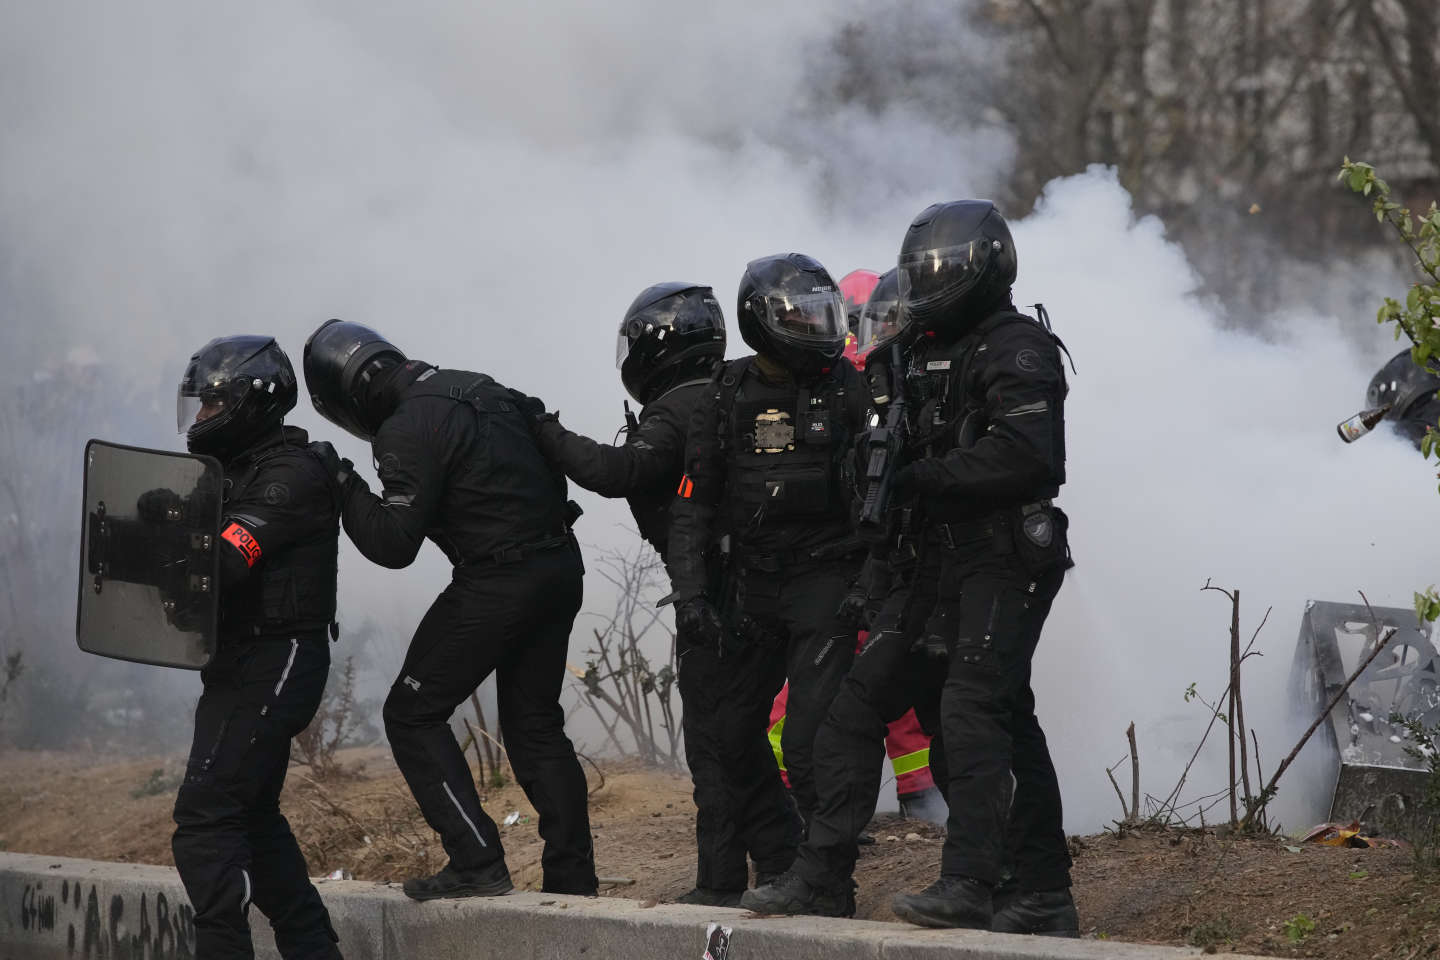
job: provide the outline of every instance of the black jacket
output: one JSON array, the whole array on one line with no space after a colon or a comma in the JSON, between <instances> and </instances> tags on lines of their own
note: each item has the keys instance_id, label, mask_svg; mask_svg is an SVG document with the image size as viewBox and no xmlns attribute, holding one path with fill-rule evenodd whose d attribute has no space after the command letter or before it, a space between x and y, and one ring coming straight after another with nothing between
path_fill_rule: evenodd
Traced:
<instances>
[{"instance_id":1,"label":"black jacket","mask_svg":"<svg viewBox=\"0 0 1440 960\"><path fill-rule=\"evenodd\" d=\"M220 622L222 635L277 632L325 625L334 620L339 522L338 492L319 459L311 453L305 430L290 426L225 464L225 501L221 526L221 575Z\"/></svg>"},{"instance_id":2,"label":"black jacket","mask_svg":"<svg viewBox=\"0 0 1440 960\"><path fill-rule=\"evenodd\" d=\"M350 481L343 512L345 531L365 557L386 567L401 568L413 562L425 538L433 540L456 566L488 562L499 552L561 535L567 532L564 479L555 475L540 453L525 417L515 406L508 390L484 374L429 368L401 392L398 406L378 430L371 446L384 491L377 497L358 476Z\"/></svg>"},{"instance_id":3,"label":"black jacket","mask_svg":"<svg viewBox=\"0 0 1440 960\"><path fill-rule=\"evenodd\" d=\"M849 457L852 440L867 428L871 409L869 390L861 374L845 360L821 381L804 385L768 378L762 373L759 358L744 358L720 365L707 388L712 398L695 406L687 432L684 475L672 508L667 565L678 602L706 592L706 555L719 538L728 534L735 554L779 554L812 549L842 541L853 533L854 503ZM828 468L806 465L816 476L828 473L829 497L819 498L809 516L766 509L767 485L763 473L768 455L757 448L756 427L741 410L770 407L796 415L793 427L803 432L805 419L795 407L802 394L813 399L826 394L837 399L829 427ZM738 380L729 390L731 409L723 412L726 375ZM789 454L776 453L776 464L788 459ZM803 452L806 445L798 442L795 449Z\"/></svg>"},{"instance_id":4,"label":"black jacket","mask_svg":"<svg viewBox=\"0 0 1440 960\"><path fill-rule=\"evenodd\" d=\"M912 467L913 486L930 518L942 520L973 515L1056 496L1065 479L1064 404L1067 389L1060 351L1054 337L1034 319L1010 312L992 316L957 341L948 344L923 337L909 356L909 383L929 381L930 389L909 398L913 437L931 437Z\"/></svg>"},{"instance_id":5,"label":"black jacket","mask_svg":"<svg viewBox=\"0 0 1440 960\"><path fill-rule=\"evenodd\" d=\"M609 498L626 497L640 534L664 557L668 548L670 508L684 469L684 439L691 415L706 396L707 378L678 384L645 406L638 417L638 427L627 434L624 445L602 444L564 428L556 418L545 418L536 426L536 436L543 455L582 487Z\"/></svg>"}]
</instances>

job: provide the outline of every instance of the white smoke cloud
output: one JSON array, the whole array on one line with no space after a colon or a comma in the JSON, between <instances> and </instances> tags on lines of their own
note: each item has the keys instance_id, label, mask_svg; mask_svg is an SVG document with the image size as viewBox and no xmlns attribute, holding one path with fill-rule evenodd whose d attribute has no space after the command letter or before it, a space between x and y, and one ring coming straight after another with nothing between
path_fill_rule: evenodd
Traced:
<instances>
[{"instance_id":1,"label":"white smoke cloud","mask_svg":"<svg viewBox=\"0 0 1440 960\"><path fill-rule=\"evenodd\" d=\"M874 74L896 83L889 58L913 31L943 30L973 56L980 48L953 10L896 21L882 3L564 3L496 8L432 0L396 8L337 2L259 3L228 11L171 0L138 8L73 0L6 6L0 15L0 371L26 374L81 346L163 395L192 350L215 334L273 332L297 362L305 335L331 315L372 324L418 358L480 370L545 398L573 428L597 437L614 433L623 394L611 362L615 324L638 289L666 278L712 283L732 320L735 283L747 259L792 248L817 256L836 273L889 264L908 220L932 200L991 193L1013 152L968 90L944 125L897 98L881 112L816 93L837 78L829 45L848 19L864 23ZM1066 792L1069 830L1091 830L1117 812L1101 767L1122 752L1124 723L1137 721L1148 791L1167 791L1205 717L1180 697L1192 679L1209 692L1223 686L1227 609L1199 588L1207 577L1244 591L1246 625L1274 605L1251 682L1255 720L1278 703L1304 598L1350 599L1362 587L1376 603L1401 603L1427 581L1424 546L1404 517L1434 505L1428 472L1411 450L1384 437L1341 446L1332 423L1352 412L1385 350L1349 318L1291 317L1302 338L1261 341L1221 329L1218 311L1192 298L1193 273L1156 220L1135 220L1114 176L1095 171L1052 184L1037 212L1014 225L1021 258L1018 302L1045 301L1079 365L1069 402L1070 481L1064 492L1078 565L1061 594L1036 660L1036 685ZM349 549L342 555L342 615L354 622L373 616L389 629L392 670L413 625L448 573L435 550L403 575L373 569ZM629 544L625 506L586 495L582 537L598 547ZM294 418L364 465L369 451L319 420L303 401ZM592 576L586 609L607 610L609 598ZM1271 763L1289 743L1265 739Z\"/></svg>"},{"instance_id":2,"label":"white smoke cloud","mask_svg":"<svg viewBox=\"0 0 1440 960\"><path fill-rule=\"evenodd\" d=\"M1304 332L1272 343L1218 327L1216 311L1188 296L1196 279L1155 218L1135 219L1111 171L1099 170L1051 184L1035 214L1014 227L1021 263L1018 302L1045 301L1079 366L1067 404L1069 481L1063 491L1076 563L1050 617L1035 668L1039 711L1049 730L1074 829L1120 815L1102 768L1125 753L1124 726L1136 721L1145 790L1163 796L1173 787L1208 718L1203 707L1182 701L1192 680L1211 699L1227 684L1229 601L1199 590L1207 582L1241 590L1243 644L1270 606L1274 610L1256 645L1265 658L1247 663L1248 720L1259 732L1269 772L1293 744L1284 688L1306 599L1358 602L1363 589L1373 604L1409 607L1411 591L1432 582L1430 544L1416 534L1414 518L1435 508L1433 471L1386 428L1356 446L1340 443L1333 425L1360 405L1370 374L1388 354L1384 337L1371 330L1371 352L1356 352L1351 318L1297 317L1282 326ZM1224 786L1222 731L1207 751L1192 797ZM1294 795L1296 782L1281 781L1281 804L1290 818L1324 814Z\"/></svg>"}]
</instances>

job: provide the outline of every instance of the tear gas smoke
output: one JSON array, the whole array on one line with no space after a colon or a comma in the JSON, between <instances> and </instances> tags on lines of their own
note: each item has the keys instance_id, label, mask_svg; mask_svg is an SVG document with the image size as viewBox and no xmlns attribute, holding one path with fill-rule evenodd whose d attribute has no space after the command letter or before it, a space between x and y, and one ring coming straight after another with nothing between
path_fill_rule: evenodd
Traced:
<instances>
[{"instance_id":1,"label":"tear gas smoke","mask_svg":"<svg viewBox=\"0 0 1440 960\"><path fill-rule=\"evenodd\" d=\"M892 96L882 110L834 104L832 43L848 22L873 35L873 83L925 85L925 71L901 73L887 57L905 38L929 34L983 55L954 9L893 21L881 3L563 4L488 9L430 0L398 12L330 1L208 9L172 0L144 8L59 0L0 11L0 314L0 371L10 384L56 368L68 349L89 348L110 377L166 395L191 351L215 334L272 332L297 362L304 336L330 315L374 325L415 357L484 371L546 399L572 429L608 438L618 423L622 390L610 362L615 326L634 293L654 281L682 278L714 285L733 326L733 287L747 259L792 248L817 256L835 273L890 264L906 223L930 201L991 193L1012 156L1008 141L985 123L980 101L940 118ZM1196 277L1156 220L1136 220L1113 174L1098 169L1052 184L1036 213L1014 224L1021 265L1016 302L1045 301L1079 365L1069 400L1069 483L1063 492L1077 561L1036 655L1035 684L1065 790L1069 830L1091 830L1117 812L1102 768L1122 752L1125 723L1138 722L1147 791L1167 792L1207 718L1181 695L1192 680L1211 693L1224 685L1228 610L1199 588L1208 577L1243 590L1245 630L1274 605L1248 689L1270 767L1283 753L1283 680L1304 598L1350 599L1362 587L1374 603L1403 603L1426 579L1427 545L1405 518L1435 505L1426 469L1410 449L1384 438L1350 449L1333 438L1333 422L1353 409L1386 348L1359 317L1266 317L1269 342L1222 329L1219 311L1192 297ZM342 553L341 617L378 620L389 634L388 672L447 571L436 550L403 575L377 570L347 548ZM46 504L43 522L73 544L81 440L99 431L84 414L44 437L78 473L53 479L74 494ZM583 494L582 538L596 547L629 543L625 505ZM303 401L293 418L364 466L369 451L323 423ZM68 644L69 607L41 612L57 644ZM66 651L67 664L102 676L121 667ZM28 470L32 449L0 450L8 470ZM154 423L135 423L109 437L153 440ZM51 566L69 596L73 551ZM610 606L593 576L586 609Z\"/></svg>"}]
</instances>

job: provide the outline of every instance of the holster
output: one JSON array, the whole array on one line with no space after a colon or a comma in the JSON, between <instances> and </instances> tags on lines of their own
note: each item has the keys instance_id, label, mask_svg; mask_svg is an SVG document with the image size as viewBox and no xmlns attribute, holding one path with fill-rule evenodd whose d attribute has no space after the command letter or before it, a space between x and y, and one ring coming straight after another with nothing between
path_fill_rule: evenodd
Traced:
<instances>
[{"instance_id":1,"label":"holster","mask_svg":"<svg viewBox=\"0 0 1440 960\"><path fill-rule=\"evenodd\" d=\"M1066 569L1073 566L1068 544L1068 516L1049 500L1040 500L969 519L935 524L932 529L947 551L965 554L988 550L999 556L1014 555L1024 569L1033 576L1059 568Z\"/></svg>"}]
</instances>

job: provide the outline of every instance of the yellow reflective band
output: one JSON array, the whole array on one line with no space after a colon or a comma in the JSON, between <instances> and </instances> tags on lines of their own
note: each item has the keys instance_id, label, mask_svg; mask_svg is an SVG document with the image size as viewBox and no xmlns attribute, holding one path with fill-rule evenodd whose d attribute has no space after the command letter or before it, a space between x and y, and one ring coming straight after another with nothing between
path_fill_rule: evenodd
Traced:
<instances>
[{"instance_id":1,"label":"yellow reflective band","mask_svg":"<svg viewBox=\"0 0 1440 960\"><path fill-rule=\"evenodd\" d=\"M891 763L895 776L901 776L929 767L929 746L911 753L892 758Z\"/></svg>"},{"instance_id":2,"label":"yellow reflective band","mask_svg":"<svg viewBox=\"0 0 1440 960\"><path fill-rule=\"evenodd\" d=\"M781 743L781 737L786 718L783 714L777 722L768 730L768 736L778 768L782 772L786 770Z\"/></svg>"}]
</instances>

